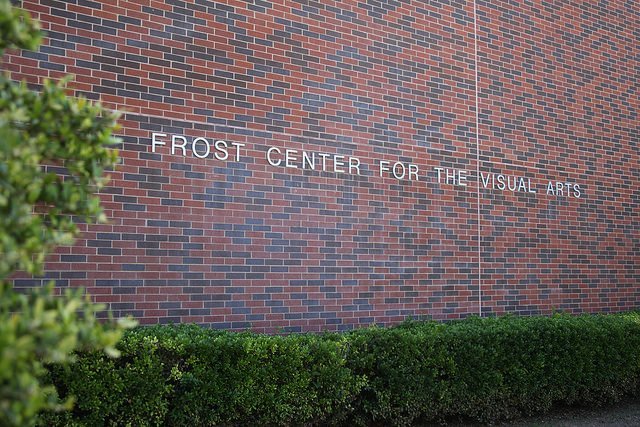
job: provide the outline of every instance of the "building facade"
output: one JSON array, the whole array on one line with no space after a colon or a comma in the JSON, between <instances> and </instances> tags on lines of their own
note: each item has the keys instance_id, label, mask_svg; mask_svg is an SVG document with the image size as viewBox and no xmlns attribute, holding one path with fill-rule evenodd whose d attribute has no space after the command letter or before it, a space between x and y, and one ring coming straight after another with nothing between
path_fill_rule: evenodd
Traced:
<instances>
[{"instance_id":1,"label":"building facade","mask_svg":"<svg viewBox=\"0 0 640 427\"><path fill-rule=\"evenodd\" d=\"M23 7L39 20L47 36L39 51L5 55L2 68L33 84L74 74L73 91L122 112L120 162L101 197L110 223L85 227L75 247L59 249L48 261L46 278L18 278L15 285L28 288L53 278L61 288L81 286L118 315L132 314L143 323L194 322L218 328L288 331L344 330L371 324L391 324L410 318L454 319L471 315L534 314L623 311L640 307L640 5L634 1L435 0L287 1L23 0Z\"/></svg>"}]
</instances>

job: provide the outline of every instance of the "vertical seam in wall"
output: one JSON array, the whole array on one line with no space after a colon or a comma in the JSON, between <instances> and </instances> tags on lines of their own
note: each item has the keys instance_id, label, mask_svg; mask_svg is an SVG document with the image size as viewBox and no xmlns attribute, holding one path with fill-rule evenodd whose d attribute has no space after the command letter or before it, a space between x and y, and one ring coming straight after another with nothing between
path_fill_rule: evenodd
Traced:
<instances>
[{"instance_id":1,"label":"vertical seam in wall","mask_svg":"<svg viewBox=\"0 0 640 427\"><path fill-rule=\"evenodd\" d=\"M479 111L479 69L478 46L478 27L477 0L473 0L474 39L475 85L475 110L476 132L476 175L477 197L477 220L478 268L478 292L479 316L482 317L482 273L481 250L481 232L480 185L481 180L480 175L480 134Z\"/></svg>"}]
</instances>

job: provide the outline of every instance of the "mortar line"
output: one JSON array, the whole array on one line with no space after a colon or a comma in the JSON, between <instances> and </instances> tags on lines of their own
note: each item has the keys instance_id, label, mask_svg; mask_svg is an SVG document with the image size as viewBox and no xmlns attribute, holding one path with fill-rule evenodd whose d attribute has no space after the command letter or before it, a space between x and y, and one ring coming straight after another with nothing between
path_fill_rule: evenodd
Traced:
<instances>
[{"instance_id":1,"label":"mortar line","mask_svg":"<svg viewBox=\"0 0 640 427\"><path fill-rule=\"evenodd\" d=\"M474 55L475 65L474 69L475 87L475 108L476 130L476 175L477 197L477 219L478 269L478 292L479 316L482 317L482 288L481 233L480 185L480 136L479 93L479 69L478 46L478 27L477 0L473 0L474 35Z\"/></svg>"}]
</instances>

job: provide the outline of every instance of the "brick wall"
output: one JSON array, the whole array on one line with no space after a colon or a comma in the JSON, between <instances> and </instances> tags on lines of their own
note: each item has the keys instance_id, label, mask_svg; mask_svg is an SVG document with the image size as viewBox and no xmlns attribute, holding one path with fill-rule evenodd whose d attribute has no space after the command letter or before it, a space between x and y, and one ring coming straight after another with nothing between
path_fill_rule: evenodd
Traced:
<instances>
[{"instance_id":1,"label":"brick wall","mask_svg":"<svg viewBox=\"0 0 640 427\"><path fill-rule=\"evenodd\" d=\"M7 55L1 67L37 86L43 79L75 74L74 91L123 112L121 162L102 198L111 223L86 227L75 247L59 249L49 260L46 278L17 278L16 285L26 288L54 278L60 287L83 286L118 315L132 313L144 323L195 322L218 328L251 328L261 331L343 330L374 323L393 324L409 317L443 319L506 313L547 314L554 310L600 312L638 309L640 296L640 153L639 140L640 6L634 1L571 2L362 0L357 2L309 1L128 1L22 1L41 22L48 35L39 52Z\"/></svg>"}]
</instances>

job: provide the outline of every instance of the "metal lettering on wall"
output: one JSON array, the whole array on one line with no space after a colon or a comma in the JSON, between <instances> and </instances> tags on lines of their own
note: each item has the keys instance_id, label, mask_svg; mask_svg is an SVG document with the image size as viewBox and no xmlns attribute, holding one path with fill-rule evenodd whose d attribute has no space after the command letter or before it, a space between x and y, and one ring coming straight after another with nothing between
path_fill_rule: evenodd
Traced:
<instances>
[{"instance_id":1,"label":"metal lettering on wall","mask_svg":"<svg viewBox=\"0 0 640 427\"><path fill-rule=\"evenodd\" d=\"M283 147L271 146L264 153L265 161L272 166L288 169L298 169L342 174L361 175L361 159L353 156L290 149ZM155 132L151 137L152 152L157 152L159 146L170 146L170 154L186 157L189 150L196 159L213 158L220 161L230 160L239 162L246 144L209 139L204 137L188 137L181 135L171 135ZM583 197L583 190L578 183L566 181L551 180L535 183L531 177L480 172L477 182L482 188L503 191L534 194L544 194L557 197L578 198ZM378 159L374 166L380 177L390 177L398 180L417 181L431 177L441 184L466 187L473 176L468 170L439 167L434 167L428 170L421 170L416 164L386 159Z\"/></svg>"}]
</instances>

